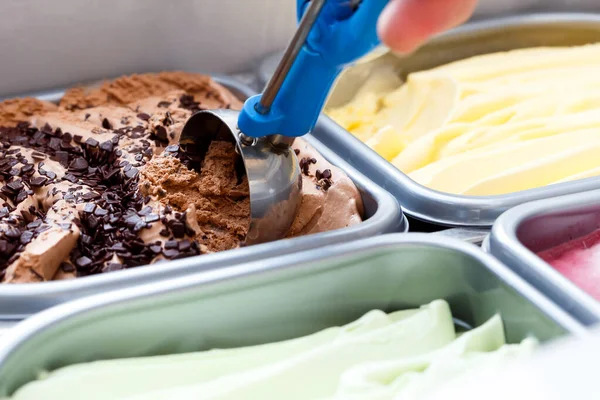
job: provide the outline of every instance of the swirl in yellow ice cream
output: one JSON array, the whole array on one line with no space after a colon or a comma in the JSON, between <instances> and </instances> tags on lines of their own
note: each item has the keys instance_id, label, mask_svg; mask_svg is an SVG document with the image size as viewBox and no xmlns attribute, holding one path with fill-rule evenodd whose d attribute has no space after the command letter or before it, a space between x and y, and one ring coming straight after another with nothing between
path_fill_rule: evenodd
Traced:
<instances>
[{"instance_id":1,"label":"swirl in yellow ice cream","mask_svg":"<svg viewBox=\"0 0 600 400\"><path fill-rule=\"evenodd\" d=\"M479 56L459 61L429 70L409 74L407 81L398 88L387 91L361 91L354 100L344 106L326 111L332 118L418 183L441 192L469 195L492 195L508 193L583 178L600 175L600 44L573 47L531 48Z\"/></svg>"},{"instance_id":2,"label":"swirl in yellow ice cream","mask_svg":"<svg viewBox=\"0 0 600 400\"><path fill-rule=\"evenodd\" d=\"M381 311L371 311L358 320L345 326L330 328L306 337L270 344L234 349L215 350L188 354L96 362L65 367L49 374L45 379L30 383L18 390L13 399L18 400L35 399L137 400L180 399L287 399L419 399L440 385L471 370L499 364L510 360L529 356L537 345L535 339L527 339L518 345L506 345L503 326L500 316L495 316L482 326L457 336L448 304L441 299L416 310L408 310L386 314Z\"/></svg>"}]
</instances>

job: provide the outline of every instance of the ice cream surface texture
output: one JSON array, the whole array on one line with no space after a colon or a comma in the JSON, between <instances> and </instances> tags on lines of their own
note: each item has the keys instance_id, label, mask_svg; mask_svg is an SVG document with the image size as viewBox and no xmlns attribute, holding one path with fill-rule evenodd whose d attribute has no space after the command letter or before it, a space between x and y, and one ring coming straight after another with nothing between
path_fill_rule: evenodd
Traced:
<instances>
[{"instance_id":1,"label":"ice cream surface texture","mask_svg":"<svg viewBox=\"0 0 600 400\"><path fill-rule=\"evenodd\" d=\"M418 183L441 192L474 196L504 194L599 175L600 167L596 156L600 148L600 98L597 94L600 80L596 72L600 64L600 43L576 47L532 48L478 56L408 75L406 82L399 87L397 82L387 85L381 81L390 75L373 72L371 79L355 98L346 105L326 111L332 118Z\"/></svg>"},{"instance_id":2,"label":"ice cream surface texture","mask_svg":"<svg viewBox=\"0 0 600 400\"><path fill-rule=\"evenodd\" d=\"M31 98L16 99L0 102L0 282L19 283L69 279L235 248L243 245L249 224L250 207L248 181L232 143L215 140L202 159L194 158L178 146L182 127L192 113L201 109L240 108L242 104L231 92L207 76L182 72L159 73L127 76L91 87L69 89L58 105ZM362 200L358 189L345 173L327 162L306 142L299 138L294 145L303 169L302 203L295 221L286 236L291 237L341 228L362 222Z\"/></svg>"},{"instance_id":3,"label":"ice cream surface texture","mask_svg":"<svg viewBox=\"0 0 600 400\"><path fill-rule=\"evenodd\" d=\"M42 379L28 384L17 391L13 399L73 399L106 400L208 399L419 399L440 385L471 370L485 368L530 355L538 344L532 337L516 345L506 345L501 317L496 316L476 329L457 335L449 307L445 301L440 299L418 309L401 311L388 314L375 310L368 313L358 320L342 327L333 327L308 336L281 342L235 349L217 349L203 352L144 358L102 361L69 366L50 373L42 373Z\"/></svg>"},{"instance_id":4,"label":"ice cream surface texture","mask_svg":"<svg viewBox=\"0 0 600 400\"><path fill-rule=\"evenodd\" d=\"M598 300L600 300L600 231L596 231L586 236L572 240L563 244L544 251L538 254L541 258L574 283L586 292Z\"/></svg>"}]
</instances>

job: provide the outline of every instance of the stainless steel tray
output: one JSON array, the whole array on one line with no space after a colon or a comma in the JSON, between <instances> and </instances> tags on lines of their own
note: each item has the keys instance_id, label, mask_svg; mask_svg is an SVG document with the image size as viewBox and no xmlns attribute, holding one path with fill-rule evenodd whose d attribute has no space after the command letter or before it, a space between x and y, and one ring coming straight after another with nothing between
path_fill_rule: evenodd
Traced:
<instances>
[{"instance_id":1,"label":"stainless steel tray","mask_svg":"<svg viewBox=\"0 0 600 400\"><path fill-rule=\"evenodd\" d=\"M490 234L483 247L543 293L549 298L584 324L589 325L600 322L600 303L580 289L536 255L535 253L566 242L574 238L586 235L600 228L600 190L537 201L519 206L503 214L495 223Z\"/></svg>"},{"instance_id":2,"label":"stainless steel tray","mask_svg":"<svg viewBox=\"0 0 600 400\"><path fill-rule=\"evenodd\" d=\"M253 261L305 250L317 250L327 245L393 232L408 232L408 224L395 198L375 184L309 134L305 139L319 151L326 159L346 172L360 190L365 207L365 219L363 223L334 231L326 232L207 255L172 261L154 266L148 266L68 281L47 282L32 284L0 285L0 320L20 320L46 308L69 300L102 292L165 279L201 271L222 268L236 263ZM254 91L230 78L216 76L215 80L227 87L242 99L254 93ZM50 101L58 101L65 90L56 90L50 92L29 94Z\"/></svg>"},{"instance_id":3,"label":"stainless steel tray","mask_svg":"<svg viewBox=\"0 0 600 400\"><path fill-rule=\"evenodd\" d=\"M585 335L587 330L500 263L474 246L457 240L441 239L427 234L394 234L324 248L321 252L304 252L223 269L82 299L50 309L21 323L3 338L5 346L0 348L0 396L9 394L23 384L35 378L38 371L92 360L153 355L249 345L281 340L308 334L332 326L350 322L371 309L390 311L416 307L442 297L449 302L454 316L462 326L478 326L499 311L503 317L508 341L515 342L533 334L541 340L549 340L566 333Z\"/></svg>"},{"instance_id":4,"label":"stainless steel tray","mask_svg":"<svg viewBox=\"0 0 600 400\"><path fill-rule=\"evenodd\" d=\"M489 227L502 212L524 202L600 188L600 178L591 178L503 195L487 196L461 196L434 191L416 183L379 155L327 117L323 116L313 133L320 141L375 182L393 194L401 202L405 215L436 224L450 226ZM380 60L383 64L394 65L403 77L413 71L425 69L474 55L518 48L545 45L550 46L583 44L600 40L600 15L586 14L543 14L500 19L469 24L438 37L412 55L404 57L389 54ZM329 100L329 105L341 105L350 100L367 77L359 64L341 77Z\"/></svg>"}]
</instances>

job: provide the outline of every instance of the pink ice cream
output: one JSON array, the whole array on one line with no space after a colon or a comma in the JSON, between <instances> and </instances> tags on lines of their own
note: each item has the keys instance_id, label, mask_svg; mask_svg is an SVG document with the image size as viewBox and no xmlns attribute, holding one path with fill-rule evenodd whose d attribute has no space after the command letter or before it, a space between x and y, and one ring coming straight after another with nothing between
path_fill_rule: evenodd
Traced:
<instances>
[{"instance_id":1,"label":"pink ice cream","mask_svg":"<svg viewBox=\"0 0 600 400\"><path fill-rule=\"evenodd\" d=\"M574 283L586 292L598 300L600 300L600 231L596 231L588 235L571 241L542 252L537 255Z\"/></svg>"}]
</instances>

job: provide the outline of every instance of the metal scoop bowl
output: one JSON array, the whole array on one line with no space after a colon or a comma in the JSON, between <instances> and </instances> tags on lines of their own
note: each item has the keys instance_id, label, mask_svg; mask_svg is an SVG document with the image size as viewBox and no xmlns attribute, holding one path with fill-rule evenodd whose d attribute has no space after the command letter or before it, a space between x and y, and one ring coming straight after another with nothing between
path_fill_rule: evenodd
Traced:
<instances>
[{"instance_id":1,"label":"metal scoop bowl","mask_svg":"<svg viewBox=\"0 0 600 400\"><path fill-rule=\"evenodd\" d=\"M249 183L250 209L250 223L245 242L248 245L263 243L284 238L296 215L301 199L300 195L302 183L299 165L296 155L289 146L277 146L272 143L272 138L267 137L256 139L246 138L237 127L239 112L231 110L197 111L186 123L181 134L180 145L185 152L191 154L198 160L202 161L212 141L225 141L235 144L237 152L236 169L239 177L246 175Z\"/></svg>"}]
</instances>

